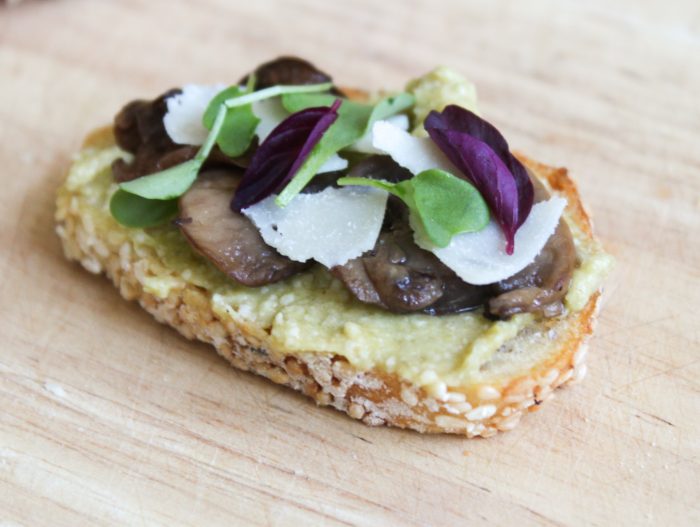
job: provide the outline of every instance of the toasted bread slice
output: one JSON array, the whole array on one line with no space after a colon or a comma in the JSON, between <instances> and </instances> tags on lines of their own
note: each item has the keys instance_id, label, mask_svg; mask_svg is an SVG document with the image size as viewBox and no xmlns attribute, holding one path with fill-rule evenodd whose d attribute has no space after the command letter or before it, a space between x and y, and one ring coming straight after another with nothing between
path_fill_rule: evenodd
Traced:
<instances>
[{"instance_id":1,"label":"toasted bread slice","mask_svg":"<svg viewBox=\"0 0 700 527\"><path fill-rule=\"evenodd\" d=\"M379 361L357 361L354 355L326 349L293 349L279 345L272 330L245 316L231 316L221 308L220 290L190 278L187 270L168 274L168 261L151 238L146 242L110 218L107 203L115 184L110 183L110 162L120 154L109 128L90 134L66 182L58 192L56 222L67 258L80 262L88 271L107 275L127 300L135 300L156 319L175 328L187 338L209 343L236 368L253 372L306 394L320 405L329 405L368 425L390 425L425 432L442 432L487 437L515 427L523 415L550 397L556 388L580 380L585 374L585 339L591 334L599 299L600 276L609 261L592 235L591 226L575 186L563 168L548 167L520 155L521 161L548 186L551 192L568 198L568 207L564 217L574 233L580 264L566 302L571 307L563 317L531 320L497 342L496 349L473 376L462 377L461 383L436 383L434 371L426 377L407 376ZM450 316L454 322L474 320L460 317L482 317L478 312ZM183 239L181 251L191 251ZM420 315L391 315L395 317L424 317ZM177 228L167 227L177 236ZM166 270L164 279L156 275Z\"/></svg>"}]
</instances>

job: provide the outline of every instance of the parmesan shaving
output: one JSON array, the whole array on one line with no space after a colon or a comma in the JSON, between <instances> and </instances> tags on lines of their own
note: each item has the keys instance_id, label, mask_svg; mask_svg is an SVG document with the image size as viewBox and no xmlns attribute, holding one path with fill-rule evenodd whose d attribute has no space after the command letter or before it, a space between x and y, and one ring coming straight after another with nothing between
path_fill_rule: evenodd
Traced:
<instances>
[{"instance_id":1,"label":"parmesan shaving","mask_svg":"<svg viewBox=\"0 0 700 527\"><path fill-rule=\"evenodd\" d=\"M434 253L442 262L453 270L465 282L477 285L483 285L497 282L510 277L523 269L535 259L555 230L567 201L559 197L554 197L547 201L535 204L524 224L520 227L515 236L515 248L512 256L505 253L506 240L498 224L492 220L483 230L472 233L465 233L454 236L447 247L441 248L434 246L424 233L419 221L411 216L411 225L414 230L415 241L421 247Z\"/></svg>"},{"instance_id":2,"label":"parmesan shaving","mask_svg":"<svg viewBox=\"0 0 700 527\"><path fill-rule=\"evenodd\" d=\"M380 150L373 145L374 139L374 126L372 129L368 130L363 136L349 147L348 150L370 154L381 154L385 151ZM407 131L409 127L409 120L407 116L403 114L398 114L387 118L384 122L388 123L404 131Z\"/></svg>"},{"instance_id":3,"label":"parmesan shaving","mask_svg":"<svg viewBox=\"0 0 700 527\"><path fill-rule=\"evenodd\" d=\"M225 84L205 85L188 84L182 87L181 93L170 97L166 100L167 110L163 120L166 131L175 144L200 145L204 143L209 131L203 126L202 117L207 107L216 94L226 88Z\"/></svg>"},{"instance_id":4,"label":"parmesan shaving","mask_svg":"<svg viewBox=\"0 0 700 527\"><path fill-rule=\"evenodd\" d=\"M374 247L382 225L388 194L384 191L371 188L346 187L341 189L329 187L316 194L300 194L284 208L277 206L273 195L242 211L256 226L267 243L292 260L303 262L312 259L329 268L346 263Z\"/></svg>"},{"instance_id":5,"label":"parmesan shaving","mask_svg":"<svg viewBox=\"0 0 700 527\"><path fill-rule=\"evenodd\" d=\"M372 129L372 144L375 149L391 156L398 164L412 172L414 175L429 169L441 169L456 175L460 173L439 148L428 138L416 137L387 120L375 122Z\"/></svg>"}]
</instances>

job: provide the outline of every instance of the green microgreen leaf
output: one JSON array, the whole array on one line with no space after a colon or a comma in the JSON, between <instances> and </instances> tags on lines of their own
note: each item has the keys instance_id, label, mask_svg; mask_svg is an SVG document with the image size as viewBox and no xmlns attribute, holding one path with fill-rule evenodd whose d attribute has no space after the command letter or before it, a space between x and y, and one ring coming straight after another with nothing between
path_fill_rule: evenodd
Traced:
<instances>
[{"instance_id":1,"label":"green microgreen leaf","mask_svg":"<svg viewBox=\"0 0 700 527\"><path fill-rule=\"evenodd\" d=\"M252 106L249 104L228 109L225 116L220 133L217 138L216 143L223 153L231 157L237 157L243 155L249 147L253 139L258 124L261 120L252 112ZM248 89L237 86L232 86L218 93L212 100L204 113L202 121L205 128L211 130L217 114L220 108L226 101L246 94Z\"/></svg>"},{"instance_id":2,"label":"green microgreen leaf","mask_svg":"<svg viewBox=\"0 0 700 527\"><path fill-rule=\"evenodd\" d=\"M288 112L293 113L310 108L330 106L340 97L326 93L297 93L295 94L285 94L281 97L282 105ZM367 107L368 105L342 98L342 103L341 107L345 107L346 113L348 108L352 108Z\"/></svg>"},{"instance_id":3,"label":"green microgreen leaf","mask_svg":"<svg viewBox=\"0 0 700 527\"><path fill-rule=\"evenodd\" d=\"M177 199L167 200L156 200L148 199L132 194L120 189L118 189L112 197L110 203L110 211L113 217L122 225L132 228L142 228L151 227L162 224L176 215L178 211Z\"/></svg>"},{"instance_id":4,"label":"green microgreen leaf","mask_svg":"<svg viewBox=\"0 0 700 527\"><path fill-rule=\"evenodd\" d=\"M377 121L386 119L410 108L415 104L415 97L411 94L404 92L403 92L385 97L376 104L373 109L367 124L366 131L370 131L373 124Z\"/></svg>"},{"instance_id":5,"label":"green microgreen leaf","mask_svg":"<svg viewBox=\"0 0 700 527\"><path fill-rule=\"evenodd\" d=\"M185 192L196 179L200 164L195 158L186 162L167 169L149 176L142 177L120 184L120 188L125 191L138 196L149 199L153 199L164 200L177 198Z\"/></svg>"},{"instance_id":6,"label":"green microgreen leaf","mask_svg":"<svg viewBox=\"0 0 700 527\"><path fill-rule=\"evenodd\" d=\"M413 188L413 199L420 218L430 238L440 247L446 247L454 235L461 233L478 231L486 227L489 221L489 210L485 201L479 192L472 184L445 171L437 169L431 169L419 173L416 177L411 179Z\"/></svg>"},{"instance_id":7,"label":"green microgreen leaf","mask_svg":"<svg viewBox=\"0 0 700 527\"><path fill-rule=\"evenodd\" d=\"M485 228L489 221L489 210L483 198L476 188L465 180L439 169L428 169L410 179L397 183L365 178L339 178L338 185L356 185L369 186L385 190L398 197L407 205L414 216L419 219L429 239L438 247L446 247L454 235L466 232L475 232Z\"/></svg>"},{"instance_id":8,"label":"green microgreen leaf","mask_svg":"<svg viewBox=\"0 0 700 527\"><path fill-rule=\"evenodd\" d=\"M348 147L362 137L376 120L384 119L409 107L413 104L414 100L413 96L408 94L400 94L384 98L375 105L365 104L344 99L339 109L339 116L335 123L325 132L324 136L292 179L275 200L278 206L284 207L306 186L317 173L320 168L328 159L341 150ZM312 107L329 106L338 98L329 94L306 94L286 94L282 96L282 103L286 110L293 113Z\"/></svg>"}]
</instances>

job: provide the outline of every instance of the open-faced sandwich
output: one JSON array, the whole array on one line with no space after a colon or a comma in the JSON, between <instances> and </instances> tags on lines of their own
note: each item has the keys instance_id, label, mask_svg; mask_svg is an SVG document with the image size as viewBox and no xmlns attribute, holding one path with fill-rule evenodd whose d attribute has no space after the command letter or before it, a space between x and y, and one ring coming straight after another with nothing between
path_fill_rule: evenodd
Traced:
<instances>
[{"instance_id":1,"label":"open-faced sandwich","mask_svg":"<svg viewBox=\"0 0 700 527\"><path fill-rule=\"evenodd\" d=\"M233 85L186 85L153 99L130 102L116 116L113 126L91 133L58 193L56 220L66 255L94 273L106 273L126 299L137 299L143 308L187 337L210 343L234 365L295 389L370 425L390 425L422 431L486 436L515 427L522 415L547 399L555 388L585 376L585 340L591 333L602 281L611 261L595 239L575 187L565 169L548 167L513 152L497 129L478 115L474 86L444 67L408 83L405 91L370 94L335 86L327 75L301 59L282 58L262 65Z\"/></svg>"}]
</instances>

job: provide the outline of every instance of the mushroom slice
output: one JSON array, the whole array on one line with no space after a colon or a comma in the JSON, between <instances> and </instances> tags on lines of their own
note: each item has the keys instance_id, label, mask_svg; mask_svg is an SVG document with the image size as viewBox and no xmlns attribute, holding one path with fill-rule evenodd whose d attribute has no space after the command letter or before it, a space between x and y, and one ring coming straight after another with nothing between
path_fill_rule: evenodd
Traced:
<instances>
[{"instance_id":1,"label":"mushroom slice","mask_svg":"<svg viewBox=\"0 0 700 527\"><path fill-rule=\"evenodd\" d=\"M255 226L243 215L233 212L230 208L230 201L239 183L241 172L237 170L210 170L202 173L193 185L179 200L180 212L179 226L192 247L205 257L224 273L243 285L254 287L273 283L288 277L308 267L308 265L290 260L265 243Z\"/></svg>"},{"instance_id":2,"label":"mushroom slice","mask_svg":"<svg viewBox=\"0 0 700 527\"><path fill-rule=\"evenodd\" d=\"M327 74L321 71L308 61L295 57L287 56L283 56L258 66L255 71L256 78L255 89L261 89L277 85L301 85L327 83L331 81L331 77ZM249 79L246 75L238 84L245 85Z\"/></svg>"}]
</instances>

